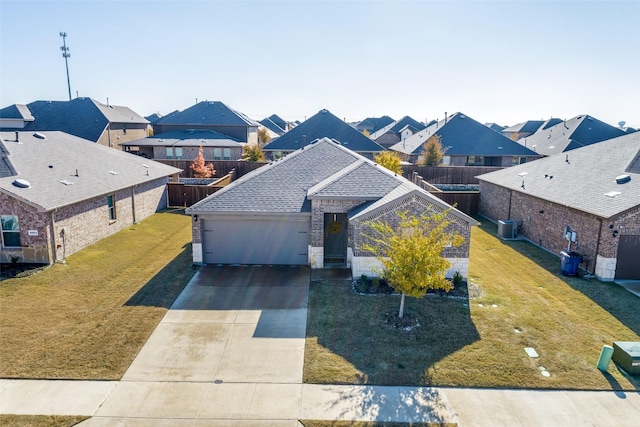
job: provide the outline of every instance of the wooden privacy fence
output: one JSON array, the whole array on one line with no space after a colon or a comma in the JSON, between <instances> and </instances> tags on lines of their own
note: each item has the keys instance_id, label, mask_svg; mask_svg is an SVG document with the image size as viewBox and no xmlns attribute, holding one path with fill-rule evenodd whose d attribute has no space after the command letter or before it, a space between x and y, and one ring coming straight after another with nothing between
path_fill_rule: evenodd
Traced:
<instances>
[{"instance_id":1,"label":"wooden privacy fence","mask_svg":"<svg viewBox=\"0 0 640 427\"><path fill-rule=\"evenodd\" d=\"M479 211L480 191L443 191L423 179L415 170L410 177L411 181L436 197L455 207L468 215L476 215Z\"/></svg>"},{"instance_id":2,"label":"wooden privacy fence","mask_svg":"<svg viewBox=\"0 0 640 427\"><path fill-rule=\"evenodd\" d=\"M207 185L200 185L190 184L183 182L169 182L167 187L168 195L168 203L170 207L188 207L194 204L221 189L233 181L234 177L234 170L231 170L229 173Z\"/></svg>"},{"instance_id":3,"label":"wooden privacy fence","mask_svg":"<svg viewBox=\"0 0 640 427\"><path fill-rule=\"evenodd\" d=\"M236 179L260 167L267 165L269 163L259 162L252 162L232 160L226 161L222 161L216 160L212 161L206 160L205 163L213 163L216 177L221 177L226 175L235 169L235 177ZM180 177L189 178L193 178L193 171L189 166L194 162L191 160L175 160L153 159L155 161L175 167L184 170Z\"/></svg>"},{"instance_id":4,"label":"wooden privacy fence","mask_svg":"<svg viewBox=\"0 0 640 427\"><path fill-rule=\"evenodd\" d=\"M408 179L412 179L413 173L417 173L421 176L423 180L427 181L432 184L479 184L479 181L474 177L479 175L503 169L503 167L463 166L431 166L403 165L403 175Z\"/></svg>"}]
</instances>

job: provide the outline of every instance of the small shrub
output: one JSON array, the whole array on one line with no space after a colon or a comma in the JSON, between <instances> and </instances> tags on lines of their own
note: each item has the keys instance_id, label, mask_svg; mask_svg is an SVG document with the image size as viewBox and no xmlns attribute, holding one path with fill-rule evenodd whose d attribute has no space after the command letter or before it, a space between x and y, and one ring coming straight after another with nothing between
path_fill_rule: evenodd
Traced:
<instances>
[{"instance_id":1,"label":"small shrub","mask_svg":"<svg viewBox=\"0 0 640 427\"><path fill-rule=\"evenodd\" d=\"M460 272L458 271L456 271L453 276L452 281L455 288L458 288L463 282L463 278Z\"/></svg>"},{"instance_id":2,"label":"small shrub","mask_svg":"<svg viewBox=\"0 0 640 427\"><path fill-rule=\"evenodd\" d=\"M367 282L368 280L368 279L367 275L363 274L360 277L360 281L363 282Z\"/></svg>"}]
</instances>

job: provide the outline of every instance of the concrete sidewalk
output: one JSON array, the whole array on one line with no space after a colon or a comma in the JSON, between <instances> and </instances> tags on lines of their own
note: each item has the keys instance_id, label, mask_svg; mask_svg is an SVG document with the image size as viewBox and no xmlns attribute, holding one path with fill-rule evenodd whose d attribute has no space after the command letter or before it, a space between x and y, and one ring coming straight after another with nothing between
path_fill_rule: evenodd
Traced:
<instances>
[{"instance_id":1,"label":"concrete sidewalk","mask_svg":"<svg viewBox=\"0 0 640 427\"><path fill-rule=\"evenodd\" d=\"M554 391L364 386L344 386L332 385L189 382L113 382L0 380L0 412L5 414L84 415L93 417L80 424L85 427L121 425L128 426L184 425L213 426L298 426L297 419L424 422L456 423L460 426L570 426L636 427L640 418L640 392Z\"/></svg>"}]
</instances>

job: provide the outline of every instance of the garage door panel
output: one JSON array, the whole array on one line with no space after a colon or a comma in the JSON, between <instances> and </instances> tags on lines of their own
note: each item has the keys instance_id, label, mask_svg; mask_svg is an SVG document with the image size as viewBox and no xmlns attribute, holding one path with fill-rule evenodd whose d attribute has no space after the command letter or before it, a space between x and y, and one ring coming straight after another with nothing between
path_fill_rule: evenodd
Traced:
<instances>
[{"instance_id":1,"label":"garage door panel","mask_svg":"<svg viewBox=\"0 0 640 427\"><path fill-rule=\"evenodd\" d=\"M250 219L226 220L203 220L203 226L204 262L210 264L270 264L303 265L308 264L309 227L309 220L285 220L281 219L261 220Z\"/></svg>"},{"instance_id":2,"label":"garage door panel","mask_svg":"<svg viewBox=\"0 0 640 427\"><path fill-rule=\"evenodd\" d=\"M619 240L615 277L615 279L638 280L640 279L640 263L638 262L640 251L640 235L620 235Z\"/></svg>"}]
</instances>

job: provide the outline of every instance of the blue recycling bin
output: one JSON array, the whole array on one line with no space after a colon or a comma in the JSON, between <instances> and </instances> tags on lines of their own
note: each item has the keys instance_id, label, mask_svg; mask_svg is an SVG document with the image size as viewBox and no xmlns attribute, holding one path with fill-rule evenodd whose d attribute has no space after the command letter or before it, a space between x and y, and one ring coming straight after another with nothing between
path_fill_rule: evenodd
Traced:
<instances>
[{"instance_id":1,"label":"blue recycling bin","mask_svg":"<svg viewBox=\"0 0 640 427\"><path fill-rule=\"evenodd\" d=\"M565 276L577 276L579 264L582 262L582 256L575 252L571 252L561 251L561 274Z\"/></svg>"}]
</instances>

